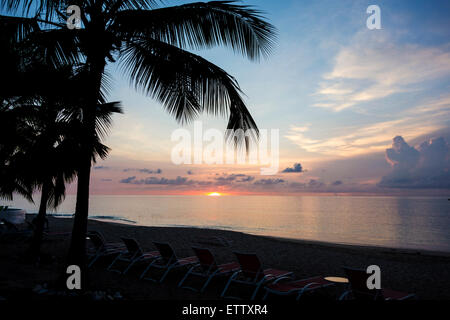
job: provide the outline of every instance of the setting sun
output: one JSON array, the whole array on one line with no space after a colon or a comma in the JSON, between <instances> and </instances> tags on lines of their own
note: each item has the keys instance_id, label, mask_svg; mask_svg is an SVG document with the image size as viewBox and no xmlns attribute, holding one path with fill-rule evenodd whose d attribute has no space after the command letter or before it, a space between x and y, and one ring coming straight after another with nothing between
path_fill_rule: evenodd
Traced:
<instances>
[{"instance_id":1,"label":"setting sun","mask_svg":"<svg viewBox=\"0 0 450 320\"><path fill-rule=\"evenodd\" d=\"M217 192L210 192L212 193L208 193L207 196L221 196L221 194Z\"/></svg>"}]
</instances>

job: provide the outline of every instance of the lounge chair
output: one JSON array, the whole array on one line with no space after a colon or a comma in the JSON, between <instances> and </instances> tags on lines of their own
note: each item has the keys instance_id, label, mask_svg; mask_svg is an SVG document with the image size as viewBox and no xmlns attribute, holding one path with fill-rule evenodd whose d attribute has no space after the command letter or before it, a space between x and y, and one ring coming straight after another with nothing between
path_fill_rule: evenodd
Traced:
<instances>
[{"instance_id":1,"label":"lounge chair","mask_svg":"<svg viewBox=\"0 0 450 320\"><path fill-rule=\"evenodd\" d=\"M239 297L225 296L225 295L229 287L232 283L237 283L254 286L255 288L251 296L251 300L254 300L258 291L262 285L282 277L287 277L292 275L292 272L270 268L268 269L263 269L261 263L256 254L250 254L234 252L240 265L240 270L233 273L226 285L220 297L235 298Z\"/></svg>"},{"instance_id":2,"label":"lounge chair","mask_svg":"<svg viewBox=\"0 0 450 320\"><path fill-rule=\"evenodd\" d=\"M196 289L192 287L185 286L182 288L190 289L194 291L198 291L203 292L206 288L212 279L216 276L224 276L236 271L240 268L239 264L236 262L227 263L218 265L213 255L209 249L194 247L192 248L196 255L198 259L199 263L191 267L183 278L178 285L178 287L182 287L183 284L191 274L200 277L207 278L200 290Z\"/></svg>"},{"instance_id":3,"label":"lounge chair","mask_svg":"<svg viewBox=\"0 0 450 320\"><path fill-rule=\"evenodd\" d=\"M172 269L182 267L193 265L198 263L198 259L196 256L192 256L180 259L176 255L174 251L170 245L166 243L154 242L154 244L157 248L160 254L159 258L155 259L151 262L149 264L143 272L140 277L140 279L143 279L157 282L162 283ZM149 277L144 277L150 268L155 268L165 270L165 271L159 280Z\"/></svg>"},{"instance_id":4,"label":"lounge chair","mask_svg":"<svg viewBox=\"0 0 450 320\"><path fill-rule=\"evenodd\" d=\"M402 300L414 298L416 296L413 294L396 291L389 289L369 289L367 286L367 281L368 275L365 270L344 267L344 270L349 280L349 289L342 294L339 299L340 300L348 299L349 295L352 294L355 299L360 300Z\"/></svg>"},{"instance_id":5,"label":"lounge chair","mask_svg":"<svg viewBox=\"0 0 450 320\"><path fill-rule=\"evenodd\" d=\"M263 300L267 299L269 294L284 295L290 295L297 294L296 301L300 299L304 293L316 290L322 288L334 285L333 283L326 280L322 277L319 276L310 278L298 280L293 280L289 277L285 277L279 278L265 287L266 293L264 296ZM290 281L282 282L287 279L290 279Z\"/></svg>"},{"instance_id":6,"label":"lounge chair","mask_svg":"<svg viewBox=\"0 0 450 320\"><path fill-rule=\"evenodd\" d=\"M125 238L121 238L127 250L119 254L112 262L108 267L107 270L121 273L126 274L135 263L151 260L161 257L160 256L158 251L144 252L138 243L135 239ZM127 267L122 271L118 269L112 269L113 265L120 261L128 263Z\"/></svg>"},{"instance_id":7,"label":"lounge chair","mask_svg":"<svg viewBox=\"0 0 450 320\"><path fill-rule=\"evenodd\" d=\"M93 247L87 249L87 253L88 259L90 259L88 266L90 268L100 258L109 256L114 255L118 255L126 250L125 246L120 243L110 243L106 242L102 234L96 231L89 231L87 238L92 243Z\"/></svg>"},{"instance_id":8,"label":"lounge chair","mask_svg":"<svg viewBox=\"0 0 450 320\"><path fill-rule=\"evenodd\" d=\"M31 238L32 235L32 231L30 230L19 229L16 225L12 223L5 219L0 220L0 239L3 240L20 240L25 241Z\"/></svg>"}]
</instances>

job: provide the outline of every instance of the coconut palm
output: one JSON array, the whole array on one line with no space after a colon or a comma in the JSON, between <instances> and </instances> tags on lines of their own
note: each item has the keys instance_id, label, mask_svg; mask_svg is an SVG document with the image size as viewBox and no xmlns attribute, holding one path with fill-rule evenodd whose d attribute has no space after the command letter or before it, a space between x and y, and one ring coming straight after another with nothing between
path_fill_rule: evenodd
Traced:
<instances>
[{"instance_id":1,"label":"coconut palm","mask_svg":"<svg viewBox=\"0 0 450 320\"><path fill-rule=\"evenodd\" d=\"M33 128L31 132L33 136L31 146L19 157L13 157L11 164L18 174L33 179L34 184L41 192L39 211L35 221L35 230L30 252L32 258L38 258L46 217L47 207L57 208L65 196L66 184L72 182L78 169L78 161L80 146L77 134L82 127L80 120L80 111L46 99L38 104L20 106L15 109L22 109L22 114L26 113L27 124ZM96 112L96 120L104 129L111 124L111 114L121 112L117 102L98 105ZM97 130L91 156L93 163L98 157L105 160L109 149L100 142L100 135Z\"/></svg>"},{"instance_id":2,"label":"coconut palm","mask_svg":"<svg viewBox=\"0 0 450 320\"><path fill-rule=\"evenodd\" d=\"M6 146L1 150L2 157L7 161L2 161L0 175L0 194L7 198L12 199L13 192L21 194L31 201L33 191L39 190L41 194L38 214L35 220L35 226L33 238L29 252L30 258L34 260L39 257L47 209L48 207L57 208L65 196L66 184L71 182L74 178L78 169L78 161L80 146L77 133L82 129L80 108L65 105L46 97L35 98L34 104L22 105L16 105L1 113L12 123L18 125L16 131L7 133L10 140L6 142L1 141L0 146ZM93 163L97 157L106 158L109 149L100 142L102 131L106 129L111 125L111 115L121 111L117 103L106 103L97 106L96 115L97 126L92 157ZM10 142L15 140L14 145Z\"/></svg>"},{"instance_id":3,"label":"coconut palm","mask_svg":"<svg viewBox=\"0 0 450 320\"><path fill-rule=\"evenodd\" d=\"M264 20L260 12L248 6L236 4L232 1L220 1L186 4L170 7L159 7L160 1L152 0L35 0L1 0L4 9L14 13L30 13L31 20L47 26L48 30L30 35L46 45L52 53L50 62L57 63L64 61L83 61L89 74L87 82L89 88L84 93L86 103L83 112L83 129L80 133L82 151L78 176L76 209L68 263L83 265L88 212L89 182L91 167L91 138L95 131L95 107L101 98L101 88L107 64L117 62L135 87L158 101L181 123L190 121L202 112L228 116L228 129L258 129L241 96L242 93L236 80L222 69L188 50L208 48L220 45L228 47L252 60L257 60L268 55L272 49L275 31L273 26ZM76 5L81 9L80 28L69 30L66 26L66 10L69 5Z\"/></svg>"},{"instance_id":4,"label":"coconut palm","mask_svg":"<svg viewBox=\"0 0 450 320\"><path fill-rule=\"evenodd\" d=\"M33 260L39 257L45 219L48 206L55 208L61 203L65 195L65 185L73 180L78 168L78 159L80 142L77 138L82 122L82 107L83 99L79 97L78 92L83 91L86 74L84 68L74 68L73 64L55 68L46 63L46 48L21 38L17 34L18 19L0 19L0 25L7 20L6 31L0 39L0 44L4 52L8 53L9 61L2 60L0 63L9 81L1 88L0 97L2 99L0 125L1 134L0 139L0 195L11 200L14 193L19 193L32 202L32 192L40 189L41 195L38 215L34 221L34 235L29 252ZM108 149L100 141L111 123L111 115L121 111L117 103L103 103L95 107L96 130L93 140L92 160L107 157ZM38 30L36 24L33 29Z\"/></svg>"}]
</instances>

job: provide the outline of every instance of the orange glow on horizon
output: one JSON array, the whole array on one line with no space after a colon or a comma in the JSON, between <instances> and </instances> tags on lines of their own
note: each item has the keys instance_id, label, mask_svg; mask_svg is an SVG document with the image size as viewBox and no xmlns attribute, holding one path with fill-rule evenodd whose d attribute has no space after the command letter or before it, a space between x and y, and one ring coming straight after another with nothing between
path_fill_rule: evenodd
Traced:
<instances>
[{"instance_id":1,"label":"orange glow on horizon","mask_svg":"<svg viewBox=\"0 0 450 320\"><path fill-rule=\"evenodd\" d=\"M211 192L207 194L207 196L211 196L216 197L220 196L223 194L216 192Z\"/></svg>"}]
</instances>

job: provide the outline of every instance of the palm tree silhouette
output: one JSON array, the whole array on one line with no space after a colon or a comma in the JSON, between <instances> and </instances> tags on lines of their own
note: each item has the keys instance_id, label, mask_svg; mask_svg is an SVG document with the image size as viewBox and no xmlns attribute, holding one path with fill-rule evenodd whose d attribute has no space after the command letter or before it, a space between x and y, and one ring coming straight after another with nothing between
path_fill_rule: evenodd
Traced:
<instances>
[{"instance_id":1,"label":"palm tree silhouette","mask_svg":"<svg viewBox=\"0 0 450 320\"><path fill-rule=\"evenodd\" d=\"M189 52L188 49L201 49L221 45L229 47L253 61L269 55L274 43L275 28L264 19L260 12L248 6L236 4L232 1L220 1L187 4L171 7L158 7L160 1L152 0L72 0L68 1L54 0L1 0L2 7L10 12L16 13L21 10L24 14L32 12L32 17L27 23L38 22L49 27L45 32L30 32L29 36L47 45L51 62L56 64L67 61L84 63L88 72L87 89L83 94L85 101L83 111L83 129L79 134L82 148L78 174L76 209L68 263L84 266L89 193L89 181L92 162L91 154L92 142L90 138L95 133L95 107L102 98L101 88L107 64L116 62L120 64L124 73L135 87L161 102L168 112L182 123L189 121L204 111L216 115L228 115L228 129L258 129L241 96L241 91L236 80L222 69L199 56ZM66 8L70 5L77 5L81 10L81 27L69 30L66 26ZM28 31L25 27L23 33Z\"/></svg>"},{"instance_id":2,"label":"palm tree silhouette","mask_svg":"<svg viewBox=\"0 0 450 320\"><path fill-rule=\"evenodd\" d=\"M74 179L78 168L79 145L78 133L82 128L82 112L81 101L76 93L84 89L86 73L83 69L75 69L72 65L60 66L57 70L45 62L45 48L36 43L24 48L20 52L9 50L11 42L4 35L1 39L2 49L9 53L10 60L1 62L8 71L8 89L21 88L19 91L5 90L4 86L0 92L1 106L0 130L4 131L0 139L0 196L11 200L14 193L20 193L33 203L32 194L36 189L41 191L41 196L38 214L34 222L34 233L29 252L28 258L35 262L39 257L46 216L47 207L57 208L65 196L65 185ZM122 112L118 102L100 104L95 108L96 130L93 140L93 152L91 156L94 162L97 157L106 158L109 149L100 142L101 137L110 126L112 114ZM18 37L14 30L10 28L9 38ZM11 66L6 65L12 61L16 62ZM45 82L37 81L46 78Z\"/></svg>"}]
</instances>

